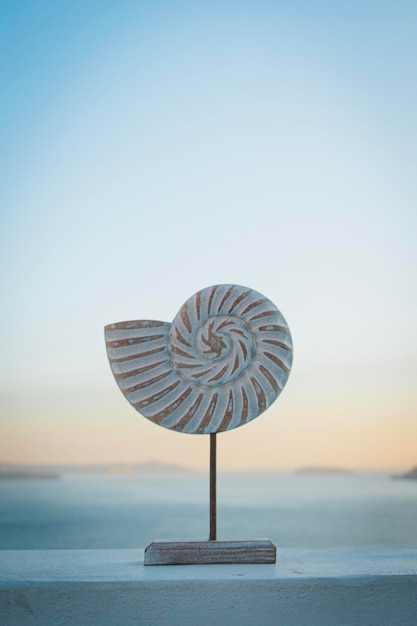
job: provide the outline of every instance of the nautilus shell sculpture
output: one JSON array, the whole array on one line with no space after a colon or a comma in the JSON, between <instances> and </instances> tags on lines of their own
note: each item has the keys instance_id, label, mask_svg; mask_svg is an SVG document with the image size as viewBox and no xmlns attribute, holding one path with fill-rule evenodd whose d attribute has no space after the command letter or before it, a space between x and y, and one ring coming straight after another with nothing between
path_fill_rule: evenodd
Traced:
<instances>
[{"instance_id":1,"label":"nautilus shell sculpture","mask_svg":"<svg viewBox=\"0 0 417 626\"><path fill-rule=\"evenodd\" d=\"M235 285L216 285L204 289L192 296L181 308L172 323L146 320L121 322L105 326L107 352L113 374L121 391L134 408L147 418L160 426L189 434L212 434L241 426L257 417L273 403L287 382L292 363L292 343L290 331L284 317L272 302L252 289Z\"/></svg>"}]
</instances>

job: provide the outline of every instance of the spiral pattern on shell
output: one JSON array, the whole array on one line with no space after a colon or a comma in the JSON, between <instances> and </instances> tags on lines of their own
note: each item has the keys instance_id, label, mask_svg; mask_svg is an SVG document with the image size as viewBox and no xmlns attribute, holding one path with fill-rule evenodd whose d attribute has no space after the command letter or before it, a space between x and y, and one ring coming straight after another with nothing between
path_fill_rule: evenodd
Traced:
<instances>
[{"instance_id":1,"label":"spiral pattern on shell","mask_svg":"<svg viewBox=\"0 0 417 626\"><path fill-rule=\"evenodd\" d=\"M161 426L186 433L206 434L228 430L245 424L258 416L275 401L286 383L292 364L292 344L290 331L284 317L272 302L254 290L236 285L216 285L199 291L184 304L171 324L165 322L146 320L109 324L105 329L107 351L112 371L121 390L130 403L144 416Z\"/></svg>"}]
</instances>

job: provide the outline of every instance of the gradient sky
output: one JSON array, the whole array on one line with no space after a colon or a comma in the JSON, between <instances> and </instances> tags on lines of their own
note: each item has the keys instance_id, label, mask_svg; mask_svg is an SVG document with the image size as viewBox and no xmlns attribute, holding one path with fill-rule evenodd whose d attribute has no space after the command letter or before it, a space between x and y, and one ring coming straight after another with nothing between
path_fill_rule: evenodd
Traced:
<instances>
[{"instance_id":1,"label":"gradient sky","mask_svg":"<svg viewBox=\"0 0 417 626\"><path fill-rule=\"evenodd\" d=\"M294 366L287 387L274 406L251 424L219 436L217 461L222 468L287 468L313 464L368 468L404 468L417 464L416 185L417 6L414 1L280 2L87 1L8 1L0 9L1 116L0 159L1 256L2 260L0 462L124 462L157 460L207 468L208 437L176 434L146 421L126 402L113 380L104 348L103 327L107 323L139 318L171 321L184 301L199 289L217 283L237 283L264 293L283 311L294 338Z\"/></svg>"}]
</instances>

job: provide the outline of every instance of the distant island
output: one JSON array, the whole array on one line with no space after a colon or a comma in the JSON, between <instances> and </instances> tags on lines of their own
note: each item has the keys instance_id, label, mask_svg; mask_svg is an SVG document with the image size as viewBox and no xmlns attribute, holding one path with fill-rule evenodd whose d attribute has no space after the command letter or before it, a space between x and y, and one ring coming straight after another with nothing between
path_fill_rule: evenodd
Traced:
<instances>
[{"instance_id":1,"label":"distant island","mask_svg":"<svg viewBox=\"0 0 417 626\"><path fill-rule=\"evenodd\" d=\"M351 474L352 470L342 468L330 467L310 466L303 467L296 469L296 474L319 475L340 475Z\"/></svg>"},{"instance_id":2,"label":"distant island","mask_svg":"<svg viewBox=\"0 0 417 626\"><path fill-rule=\"evenodd\" d=\"M44 479L48 480L53 479L51 480L59 479L60 477L59 473L53 472L40 472L29 470L30 471L16 470L9 470L1 468L0 471L0 480L21 480L19 479L28 480L39 479L44 480Z\"/></svg>"},{"instance_id":3,"label":"distant island","mask_svg":"<svg viewBox=\"0 0 417 626\"><path fill-rule=\"evenodd\" d=\"M399 475L393 475L392 478L395 479L400 479L417 480L417 466L416 466L409 471L403 474Z\"/></svg>"},{"instance_id":4,"label":"distant island","mask_svg":"<svg viewBox=\"0 0 417 626\"><path fill-rule=\"evenodd\" d=\"M96 474L119 475L133 474L144 475L162 475L187 473L193 471L182 466L171 464L166 464L155 462L147 462L145 463L111 463L107 464L73 465L68 464L62 465L28 465L0 463L0 480L5 479L59 479L62 474Z\"/></svg>"}]
</instances>

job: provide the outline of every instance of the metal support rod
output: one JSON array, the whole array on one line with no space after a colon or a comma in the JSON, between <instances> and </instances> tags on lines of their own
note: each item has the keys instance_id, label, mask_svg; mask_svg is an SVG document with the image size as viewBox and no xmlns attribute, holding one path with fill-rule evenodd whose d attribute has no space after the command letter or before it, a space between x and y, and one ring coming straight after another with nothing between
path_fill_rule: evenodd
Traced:
<instances>
[{"instance_id":1,"label":"metal support rod","mask_svg":"<svg viewBox=\"0 0 417 626\"><path fill-rule=\"evenodd\" d=\"M210 531L209 540L217 540L217 531L216 527L217 523L216 516L216 433L212 433L214 434L210 434Z\"/></svg>"}]
</instances>

